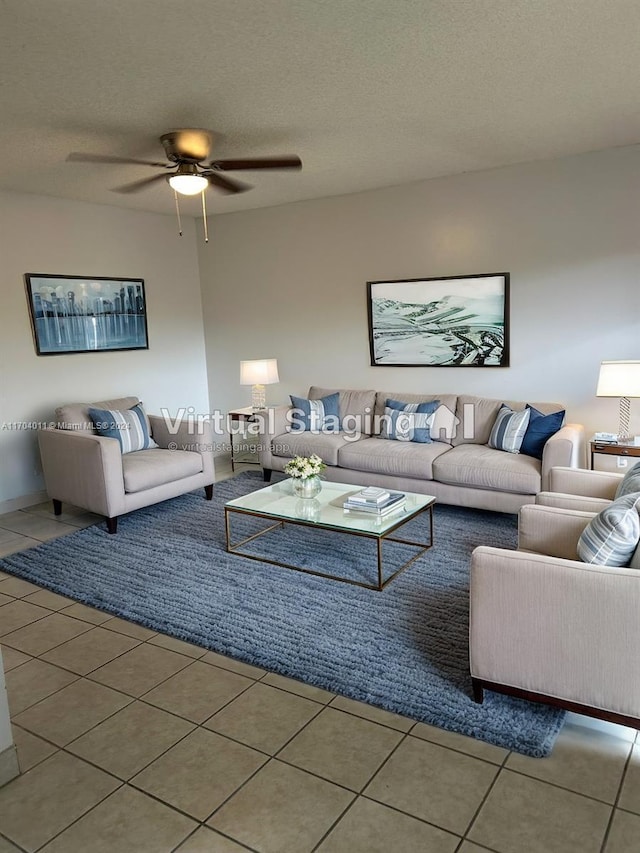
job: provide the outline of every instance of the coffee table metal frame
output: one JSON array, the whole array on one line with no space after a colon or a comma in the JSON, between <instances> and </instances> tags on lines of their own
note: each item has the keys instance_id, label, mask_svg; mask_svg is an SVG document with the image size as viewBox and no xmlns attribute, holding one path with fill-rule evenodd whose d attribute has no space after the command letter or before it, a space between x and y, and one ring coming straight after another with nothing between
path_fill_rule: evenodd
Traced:
<instances>
[{"instance_id":1,"label":"coffee table metal frame","mask_svg":"<svg viewBox=\"0 0 640 853\"><path fill-rule=\"evenodd\" d=\"M398 516L397 522L380 533L359 530L327 524L319 524L311 520L270 513L267 509L259 510L233 506L229 503L224 506L225 515L226 552L296 571L378 591L385 589L398 575L404 571L433 546L433 508L435 504L435 497L428 502ZM303 527L319 528L375 540L377 544L377 583L371 584L302 567L254 554L250 554L240 550L246 544L277 528L284 528L287 523ZM408 545L421 549L400 567L385 580L383 572L383 545L385 541ZM273 524L232 544L231 525L231 517L234 514L275 521ZM425 512L429 512L429 543L413 541L390 535ZM346 489L358 489L345 484Z\"/></svg>"}]
</instances>

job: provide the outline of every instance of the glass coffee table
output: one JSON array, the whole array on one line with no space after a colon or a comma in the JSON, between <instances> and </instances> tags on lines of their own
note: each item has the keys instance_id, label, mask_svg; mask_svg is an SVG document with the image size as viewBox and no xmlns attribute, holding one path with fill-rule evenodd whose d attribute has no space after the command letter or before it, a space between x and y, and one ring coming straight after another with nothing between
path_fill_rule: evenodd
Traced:
<instances>
[{"instance_id":1,"label":"glass coffee table","mask_svg":"<svg viewBox=\"0 0 640 853\"><path fill-rule=\"evenodd\" d=\"M407 492L404 506L385 516L380 516L358 511L344 510L343 503L348 496L361 490L362 486L323 481L322 492L314 499L297 498L292 492L292 480L285 480L232 500L225 504L226 548L228 552L259 561L330 579L380 591L428 550L433 546L433 509L436 497ZM266 555L246 552L247 544L278 528L285 529L287 525L318 528L374 540L377 546L377 583L368 583L270 558ZM385 578L383 568L383 545L385 541L414 547L419 550L399 566L392 574ZM427 543L398 537L395 532L423 513L429 514L429 539ZM234 542L232 535L232 518L238 515L275 522Z\"/></svg>"}]
</instances>

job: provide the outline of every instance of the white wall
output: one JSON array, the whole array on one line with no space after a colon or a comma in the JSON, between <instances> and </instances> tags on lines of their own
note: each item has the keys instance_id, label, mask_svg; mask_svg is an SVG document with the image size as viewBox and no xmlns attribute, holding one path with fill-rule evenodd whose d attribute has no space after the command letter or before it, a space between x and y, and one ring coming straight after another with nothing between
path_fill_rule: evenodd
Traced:
<instances>
[{"instance_id":1,"label":"white wall","mask_svg":"<svg viewBox=\"0 0 640 853\"><path fill-rule=\"evenodd\" d=\"M30 195L0 192L0 423L51 420L56 406L66 402L95 400L131 394L141 397L148 412L157 412L162 405L174 411L181 406L194 406L199 413L209 411L199 277L193 220L184 221L184 237L179 238L173 217ZM149 338L149 350L49 356L36 356L31 330L24 281L24 273L50 273L88 276L140 277L145 281ZM43 488L35 431L0 429L0 509L13 508Z\"/></svg>"},{"instance_id":2,"label":"white wall","mask_svg":"<svg viewBox=\"0 0 640 853\"><path fill-rule=\"evenodd\" d=\"M600 360L640 358L640 146L433 180L405 186L221 216L211 219L209 246L199 245L211 404L222 408L249 403L251 390L238 385L240 359L277 356L282 384L268 388L268 402L286 401L288 394L305 392L309 385L431 392L471 392L496 397L566 403L569 420L585 423L589 430L617 431L617 401L594 397ZM498 272L511 272L511 366L507 368L403 368L370 366L365 281ZM640 435L640 399L632 405L632 429Z\"/></svg>"}]
</instances>

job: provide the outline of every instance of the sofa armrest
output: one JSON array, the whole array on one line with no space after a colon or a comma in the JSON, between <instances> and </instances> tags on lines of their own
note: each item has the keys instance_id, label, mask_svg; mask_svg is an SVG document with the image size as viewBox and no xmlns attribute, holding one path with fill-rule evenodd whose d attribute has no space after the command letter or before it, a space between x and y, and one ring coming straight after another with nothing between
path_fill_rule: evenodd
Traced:
<instances>
[{"instance_id":1,"label":"sofa armrest","mask_svg":"<svg viewBox=\"0 0 640 853\"><path fill-rule=\"evenodd\" d=\"M213 483L215 478L214 463L213 423L208 419L195 422L191 419L175 422L156 415L149 415L152 436L160 448L174 450L183 450L200 453L203 460L203 473L207 476L208 482Z\"/></svg>"},{"instance_id":2,"label":"sofa armrest","mask_svg":"<svg viewBox=\"0 0 640 853\"><path fill-rule=\"evenodd\" d=\"M542 480L541 492L550 490L549 481L550 469L555 466L564 466L573 468L584 467L586 458L586 446L584 428L581 424L566 424L546 442L543 451L541 470Z\"/></svg>"},{"instance_id":3,"label":"sofa armrest","mask_svg":"<svg viewBox=\"0 0 640 853\"><path fill-rule=\"evenodd\" d=\"M564 559L577 560L577 545L580 535L594 516L594 513L530 504L520 508L518 522L518 549L522 551L534 552Z\"/></svg>"},{"instance_id":4,"label":"sofa armrest","mask_svg":"<svg viewBox=\"0 0 640 853\"><path fill-rule=\"evenodd\" d=\"M598 513L611 504L611 500L601 498L555 492L539 492L535 498L535 503L540 505L594 513Z\"/></svg>"},{"instance_id":5,"label":"sofa armrest","mask_svg":"<svg viewBox=\"0 0 640 853\"><path fill-rule=\"evenodd\" d=\"M610 500L614 499L617 488L624 476L615 472L593 471L582 468L573 468L561 466L554 466L549 473L549 491L576 495L580 495Z\"/></svg>"},{"instance_id":6,"label":"sofa armrest","mask_svg":"<svg viewBox=\"0 0 640 853\"><path fill-rule=\"evenodd\" d=\"M473 677L636 717L640 716L640 622L637 617L640 607L640 572L632 569L603 567L545 556L482 546L474 550L471 562L470 633L470 664Z\"/></svg>"},{"instance_id":7,"label":"sofa armrest","mask_svg":"<svg viewBox=\"0 0 640 853\"><path fill-rule=\"evenodd\" d=\"M124 512L124 483L121 452L118 440L69 430L49 429L39 429L38 440L46 488L50 497L108 517L116 517Z\"/></svg>"}]
</instances>

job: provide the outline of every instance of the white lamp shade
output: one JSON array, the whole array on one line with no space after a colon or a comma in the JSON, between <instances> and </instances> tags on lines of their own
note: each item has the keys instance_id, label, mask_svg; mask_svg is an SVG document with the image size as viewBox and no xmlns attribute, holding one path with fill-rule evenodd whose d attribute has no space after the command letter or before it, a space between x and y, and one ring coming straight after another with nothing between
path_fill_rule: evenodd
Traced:
<instances>
[{"instance_id":1,"label":"white lamp shade","mask_svg":"<svg viewBox=\"0 0 640 853\"><path fill-rule=\"evenodd\" d=\"M262 385L274 384L279 382L277 359L264 359L260 360L244 360L240 362L240 385L253 385L257 384Z\"/></svg>"},{"instance_id":2,"label":"white lamp shade","mask_svg":"<svg viewBox=\"0 0 640 853\"><path fill-rule=\"evenodd\" d=\"M620 397L635 398L640 397L640 361L603 361L600 367L596 395L602 397Z\"/></svg>"}]
</instances>

